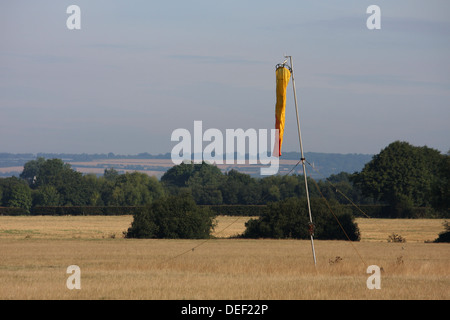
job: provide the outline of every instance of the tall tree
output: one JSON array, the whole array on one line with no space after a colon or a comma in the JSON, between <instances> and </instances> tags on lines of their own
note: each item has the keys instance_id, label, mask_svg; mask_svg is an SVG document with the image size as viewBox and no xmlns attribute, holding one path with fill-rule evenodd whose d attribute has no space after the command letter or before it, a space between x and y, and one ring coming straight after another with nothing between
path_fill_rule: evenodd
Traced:
<instances>
[{"instance_id":1,"label":"tall tree","mask_svg":"<svg viewBox=\"0 0 450 320\"><path fill-rule=\"evenodd\" d=\"M438 177L434 183L432 187L432 195L433 193L432 202L432 206L436 209L442 211L444 210L448 212L450 209L450 150L446 155L442 157L441 161L438 165L439 171Z\"/></svg>"},{"instance_id":2,"label":"tall tree","mask_svg":"<svg viewBox=\"0 0 450 320\"><path fill-rule=\"evenodd\" d=\"M103 177L108 181L115 181L115 180L119 175L118 171L113 168L106 168L104 171L104 173Z\"/></svg>"},{"instance_id":3,"label":"tall tree","mask_svg":"<svg viewBox=\"0 0 450 320\"><path fill-rule=\"evenodd\" d=\"M29 212L32 205L32 201L31 190L26 183L22 180L15 177L8 178L0 178L0 193L1 199L0 206L13 207L22 208Z\"/></svg>"},{"instance_id":4,"label":"tall tree","mask_svg":"<svg viewBox=\"0 0 450 320\"><path fill-rule=\"evenodd\" d=\"M224 203L229 204L259 204L261 197L261 186L256 179L247 174L241 173L234 169L233 169L224 176L223 182L220 188L223 195L223 199Z\"/></svg>"},{"instance_id":5,"label":"tall tree","mask_svg":"<svg viewBox=\"0 0 450 320\"><path fill-rule=\"evenodd\" d=\"M36 185L36 181L38 174L39 176L39 171L41 167L45 162L45 158L39 156L36 160L32 160L25 163L24 168L21 174L20 173L20 178L24 179L32 188L37 187Z\"/></svg>"},{"instance_id":6,"label":"tall tree","mask_svg":"<svg viewBox=\"0 0 450 320\"><path fill-rule=\"evenodd\" d=\"M360 188L364 195L373 197L389 204L394 208L394 213L398 216L410 216L412 206L425 206L430 205L432 186L436 178L437 166L442 156L439 151L426 147L415 147L406 142L397 141L392 143L375 156L370 162L366 164L362 171L353 175L352 178L353 182Z\"/></svg>"},{"instance_id":7,"label":"tall tree","mask_svg":"<svg viewBox=\"0 0 450 320\"><path fill-rule=\"evenodd\" d=\"M222 193L220 189L224 177L221 171L217 166L203 162L199 164L189 163L182 163L171 168L161 177L161 181L171 194L177 194L189 191L192 195L197 204L221 204L223 200Z\"/></svg>"},{"instance_id":8,"label":"tall tree","mask_svg":"<svg viewBox=\"0 0 450 320\"><path fill-rule=\"evenodd\" d=\"M164 173L164 174L161 178L161 182L163 182L169 189L179 187L186 187L187 182L193 173L195 168L193 163L183 163L174 166Z\"/></svg>"},{"instance_id":9,"label":"tall tree","mask_svg":"<svg viewBox=\"0 0 450 320\"><path fill-rule=\"evenodd\" d=\"M33 190L33 206L59 206L61 203L60 195L58 191L54 186L50 185L45 185L47 186L42 186L35 190Z\"/></svg>"},{"instance_id":10,"label":"tall tree","mask_svg":"<svg viewBox=\"0 0 450 320\"><path fill-rule=\"evenodd\" d=\"M146 174L138 172L133 172L131 173L126 173L118 176L115 180L112 190L111 198L108 204L122 206L138 206L150 204L154 200L163 196L164 195L164 191L159 181L154 177L150 177Z\"/></svg>"},{"instance_id":11,"label":"tall tree","mask_svg":"<svg viewBox=\"0 0 450 320\"><path fill-rule=\"evenodd\" d=\"M27 162L24 166L24 170L21 175L22 178L29 182L32 188L43 190L42 188L48 186L54 187L59 195L59 205L84 205L88 203L89 199L89 195L86 194L86 189L82 179L82 174L72 169L70 164L65 163L60 159L49 159L40 158Z\"/></svg>"},{"instance_id":12,"label":"tall tree","mask_svg":"<svg viewBox=\"0 0 450 320\"><path fill-rule=\"evenodd\" d=\"M193 172L186 184L191 190L193 197L197 204L222 204L223 199L221 190L219 188L222 182L224 177L220 169L216 166L208 164L205 161L201 164L196 164Z\"/></svg>"}]
</instances>

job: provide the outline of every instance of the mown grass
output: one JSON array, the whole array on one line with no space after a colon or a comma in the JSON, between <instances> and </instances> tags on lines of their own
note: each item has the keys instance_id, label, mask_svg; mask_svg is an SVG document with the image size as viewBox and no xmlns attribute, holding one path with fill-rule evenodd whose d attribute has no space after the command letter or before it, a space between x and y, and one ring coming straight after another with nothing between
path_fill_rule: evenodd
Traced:
<instances>
[{"instance_id":1,"label":"mown grass","mask_svg":"<svg viewBox=\"0 0 450 320\"><path fill-rule=\"evenodd\" d=\"M450 261L450 245L424 242L436 238L438 233L443 230L442 221L431 221L408 220L416 223L399 230L406 224L395 220L366 220L359 222L363 240L359 242L335 241L315 241L317 257L317 267L313 265L310 242L303 240L239 239L218 238L209 240L141 240L123 238L123 231L127 229L133 218L129 217L34 217L0 217L0 299L283 299L450 299L450 275L448 267ZM218 236L235 235L248 218L220 217L216 231ZM379 265L381 270L381 290L370 290L366 287L367 265ZM74 264L81 268L81 290L70 290L66 287L67 267ZM407 239L407 243L388 243L387 238L394 231ZM366 240L363 233L370 231L370 237Z\"/></svg>"},{"instance_id":2,"label":"mown grass","mask_svg":"<svg viewBox=\"0 0 450 320\"><path fill-rule=\"evenodd\" d=\"M133 220L132 215L122 216L0 216L0 239L22 239L26 236L36 239L93 239L122 238ZM361 241L387 241L388 237L394 233L399 234L409 242L417 242L432 241L437 238L439 233L444 231L443 219L376 219L358 218L356 221L361 231ZM245 229L245 224L251 217L217 216L217 225L212 236L219 238L228 238L237 236L243 233Z\"/></svg>"}]
</instances>

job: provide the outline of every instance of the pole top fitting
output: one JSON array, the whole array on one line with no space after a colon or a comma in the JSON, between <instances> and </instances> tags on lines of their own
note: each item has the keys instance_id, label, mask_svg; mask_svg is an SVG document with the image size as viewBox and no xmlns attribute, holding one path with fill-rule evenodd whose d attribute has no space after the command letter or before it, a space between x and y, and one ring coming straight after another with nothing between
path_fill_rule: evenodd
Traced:
<instances>
[{"instance_id":1,"label":"pole top fitting","mask_svg":"<svg viewBox=\"0 0 450 320\"><path fill-rule=\"evenodd\" d=\"M283 56L286 58L283 62L276 65L276 69L281 68L287 68L292 74L292 68L287 62L289 57L290 59L290 56Z\"/></svg>"}]
</instances>

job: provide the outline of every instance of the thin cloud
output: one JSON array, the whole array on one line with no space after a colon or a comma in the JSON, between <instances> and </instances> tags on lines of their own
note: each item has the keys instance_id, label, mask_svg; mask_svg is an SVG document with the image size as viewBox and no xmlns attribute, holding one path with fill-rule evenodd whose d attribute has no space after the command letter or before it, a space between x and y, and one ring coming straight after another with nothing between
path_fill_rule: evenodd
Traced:
<instances>
[{"instance_id":1,"label":"thin cloud","mask_svg":"<svg viewBox=\"0 0 450 320\"><path fill-rule=\"evenodd\" d=\"M430 81L422 81L409 79L399 75L387 74L318 74L318 76L322 76L335 83L346 84L357 84L378 85L382 85L391 87L394 86L417 87L438 87L442 89L447 89L447 85L443 83L434 82Z\"/></svg>"},{"instance_id":2,"label":"thin cloud","mask_svg":"<svg viewBox=\"0 0 450 320\"><path fill-rule=\"evenodd\" d=\"M262 64L267 62L256 60L252 60L243 58L235 57L220 56L194 55L169 55L168 58L174 59L195 62L200 63L223 64Z\"/></svg>"}]
</instances>

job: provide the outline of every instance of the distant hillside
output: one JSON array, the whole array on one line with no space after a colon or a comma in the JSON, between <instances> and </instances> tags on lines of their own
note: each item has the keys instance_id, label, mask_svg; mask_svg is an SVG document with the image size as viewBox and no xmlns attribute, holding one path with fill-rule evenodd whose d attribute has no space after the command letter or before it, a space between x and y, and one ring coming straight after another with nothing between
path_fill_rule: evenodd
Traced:
<instances>
[{"instance_id":1,"label":"distant hillside","mask_svg":"<svg viewBox=\"0 0 450 320\"><path fill-rule=\"evenodd\" d=\"M120 171L128 171L137 170L160 176L171 167L170 157L170 153L156 155L152 155L148 153L142 153L135 155L116 155L112 153L104 154L76 154L54 153L22 154L0 153L0 176L18 176L21 172L25 163L38 157L43 157L47 159L57 158L69 163L80 172L102 174L105 168L113 167ZM319 179L343 172L353 173L362 170L365 164L371 160L373 155L365 154L345 154L325 153L307 152L305 155L306 160L314 166L315 170L307 166L308 175L314 178ZM280 163L279 174L287 174L295 165L295 160L300 160L300 154L297 152L285 152L280 159ZM254 176L259 176L259 166L255 165L239 166L229 166L221 166L222 170L229 170L232 168ZM298 166L292 173L301 173L301 166ZM132 163L131 159L140 159L143 163ZM156 160L169 160L164 162Z\"/></svg>"},{"instance_id":2,"label":"distant hillside","mask_svg":"<svg viewBox=\"0 0 450 320\"><path fill-rule=\"evenodd\" d=\"M367 154L348 154L326 153L306 152L304 155L306 160L313 165L320 173L326 177L330 176L332 174L336 174L342 172L352 173L361 171L366 163L367 163L372 159L373 155ZM295 160L300 159L300 153L296 152L285 152L282 156L283 159L290 159ZM310 176L314 176L312 171ZM311 169L307 170L311 172Z\"/></svg>"}]
</instances>

